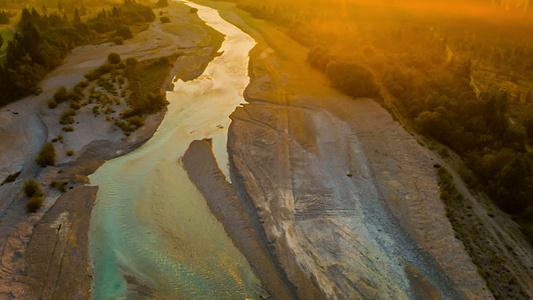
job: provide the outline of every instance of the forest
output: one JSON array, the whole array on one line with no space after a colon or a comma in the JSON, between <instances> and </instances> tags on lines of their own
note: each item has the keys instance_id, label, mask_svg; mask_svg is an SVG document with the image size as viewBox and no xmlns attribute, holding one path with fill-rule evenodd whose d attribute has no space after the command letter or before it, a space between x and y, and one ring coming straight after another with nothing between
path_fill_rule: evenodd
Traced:
<instances>
[{"instance_id":1,"label":"forest","mask_svg":"<svg viewBox=\"0 0 533 300\"><path fill-rule=\"evenodd\" d=\"M279 0L264 1L238 0L236 5L256 17L270 21L286 29L288 35L309 49L308 62L329 77L337 88L354 97L371 97L377 99L388 109L399 113L398 117L421 134L444 145L461 156L466 166L460 170L460 174L473 190L484 191L501 208L512 215L520 224L529 241L533 242L533 67L533 42L532 29L533 8L515 7L506 10L488 5L475 7L478 13L458 15L455 11L469 11L450 7L447 14L444 6L414 8L408 5L387 7L356 1L339 2L317 1L311 4ZM384 104L383 93L391 94L392 102ZM442 156L449 156L448 150L442 150Z\"/></svg>"},{"instance_id":2,"label":"forest","mask_svg":"<svg viewBox=\"0 0 533 300\"><path fill-rule=\"evenodd\" d=\"M139 4L133 0L125 0L122 5L101 9L94 15L88 15L87 9L82 2L69 13L60 4L56 11L52 12L45 6L38 8L22 8L20 15L20 20L16 26L16 32L12 40L7 42L6 57L0 71L0 106L19 99L30 94L39 94L41 91L39 83L49 71L60 65L68 53L76 46L113 40L118 43L133 36L130 27L155 20L155 14L149 6Z\"/></svg>"}]
</instances>

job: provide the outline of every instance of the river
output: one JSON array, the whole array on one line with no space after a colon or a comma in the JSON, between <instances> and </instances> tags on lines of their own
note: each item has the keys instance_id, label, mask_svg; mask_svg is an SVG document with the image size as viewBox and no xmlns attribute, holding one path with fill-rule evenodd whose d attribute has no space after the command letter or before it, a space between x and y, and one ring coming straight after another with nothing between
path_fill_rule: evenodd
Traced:
<instances>
[{"instance_id":1,"label":"river","mask_svg":"<svg viewBox=\"0 0 533 300\"><path fill-rule=\"evenodd\" d=\"M136 288L156 298L179 299L234 299L257 298L261 288L247 261L234 246L221 225L210 212L205 200L188 177L179 160L193 140L212 138L215 155L224 173L228 174L226 145L229 116L244 101L243 92L249 83L248 70L249 52L256 44L252 38L221 18L216 10L186 1L189 6L197 8L199 17L226 37L220 51L224 53L214 59L199 78L189 82L177 81L173 92L166 94L170 103L164 120L152 138L135 151L107 162L90 176L91 184L100 186L92 215L89 235L90 255L94 268L92 299L112 299L129 298L131 290ZM138 281L137 285L128 284L125 274L133 275Z\"/></svg>"}]
</instances>

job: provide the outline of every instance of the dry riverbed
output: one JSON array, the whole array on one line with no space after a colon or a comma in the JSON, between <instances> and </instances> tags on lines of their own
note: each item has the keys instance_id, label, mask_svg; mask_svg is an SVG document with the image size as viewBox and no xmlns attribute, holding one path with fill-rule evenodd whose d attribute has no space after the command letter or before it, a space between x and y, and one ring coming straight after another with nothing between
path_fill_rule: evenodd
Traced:
<instances>
[{"instance_id":1,"label":"dry riverbed","mask_svg":"<svg viewBox=\"0 0 533 300\"><path fill-rule=\"evenodd\" d=\"M186 81L195 78L215 55L224 37L206 25L183 4L172 3L170 7L155 12L171 17L171 24L162 24L157 20L148 29L120 46L109 43L75 48L62 65L48 75L41 84L43 91L42 95L28 97L2 108L0 112L0 179L19 171L20 175L16 181L0 186L0 299L40 298L62 298L66 295L87 298L90 290L89 264L87 260L88 224L97 188L79 186L88 182L87 176L107 160L131 151L151 137L163 119L164 111L147 117L143 126L126 137L122 131L110 122L106 122L104 115L94 116L90 110L80 110L73 132L64 132L57 119L65 109L50 109L45 105L59 86L70 88L83 79L83 75L102 64L110 52L119 53L123 59L134 57L141 60L172 55L180 55L162 90L171 89L174 75ZM23 182L32 177L37 179L46 194L44 205L36 214L26 214L25 207L26 200L21 191ZM56 166L42 169L36 166L34 160L43 144L57 137L62 134L64 140L55 143L58 156ZM65 194L48 186L53 180L67 183ZM117 106L116 118L125 106ZM74 156L65 155L66 150L74 150Z\"/></svg>"}]
</instances>

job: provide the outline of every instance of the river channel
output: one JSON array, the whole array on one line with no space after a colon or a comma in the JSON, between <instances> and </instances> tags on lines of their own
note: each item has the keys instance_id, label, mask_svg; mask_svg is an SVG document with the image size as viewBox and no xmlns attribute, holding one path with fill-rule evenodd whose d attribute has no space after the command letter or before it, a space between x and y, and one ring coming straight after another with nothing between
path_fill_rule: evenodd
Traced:
<instances>
[{"instance_id":1,"label":"river channel","mask_svg":"<svg viewBox=\"0 0 533 300\"><path fill-rule=\"evenodd\" d=\"M212 27L225 35L225 40L220 50L223 54L212 61L201 76L195 80L186 82L179 80L175 85L174 91L168 92L167 97L170 102L165 118L153 137L137 150L107 162L90 177L91 184L100 186L92 215L90 233L90 257L94 267L92 299L127 299L133 289L148 294L152 298L175 299L235 299L256 298L261 288L247 261L234 246L221 225L211 213L204 198L189 179L179 160L193 140L212 138L215 155L222 170L227 174L227 129L230 123L229 115L243 102L243 91L249 83L248 70L249 52L256 42L249 36L221 18L216 10L185 1L188 6L197 7L199 17Z\"/></svg>"}]
</instances>

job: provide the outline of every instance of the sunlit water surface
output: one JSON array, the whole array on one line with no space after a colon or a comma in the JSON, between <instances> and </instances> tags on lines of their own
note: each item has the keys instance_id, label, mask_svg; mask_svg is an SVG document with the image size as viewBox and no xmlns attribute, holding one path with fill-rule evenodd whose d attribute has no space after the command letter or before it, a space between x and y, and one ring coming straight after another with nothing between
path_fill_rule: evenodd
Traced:
<instances>
[{"instance_id":1,"label":"sunlit water surface","mask_svg":"<svg viewBox=\"0 0 533 300\"><path fill-rule=\"evenodd\" d=\"M154 289L156 298L181 299L233 299L256 298L260 290L259 284L245 259L234 246L221 225L210 212L203 197L189 179L179 160L192 140L213 138L217 161L227 175L227 157L225 149L229 116L240 103L244 102L242 94L249 82L248 71L248 53L255 44L253 39L220 17L216 10L187 2L192 7L198 8L198 14L206 23L226 36L221 49L224 53L209 64L203 75L194 81L186 82L178 81L173 92L167 94L170 104L165 118L155 135L143 146L130 154L108 161L91 176L91 183L100 187L92 215L90 231L90 255L94 265L94 276L92 294L92 299L114 299L127 298L127 284L123 274L133 274L142 283Z\"/></svg>"}]
</instances>

